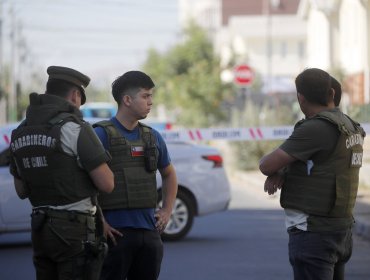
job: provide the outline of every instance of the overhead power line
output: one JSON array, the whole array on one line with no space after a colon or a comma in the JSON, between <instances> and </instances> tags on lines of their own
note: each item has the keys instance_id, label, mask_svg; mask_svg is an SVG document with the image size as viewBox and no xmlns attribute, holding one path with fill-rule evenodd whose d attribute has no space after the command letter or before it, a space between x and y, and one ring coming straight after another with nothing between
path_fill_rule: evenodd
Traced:
<instances>
[{"instance_id":1,"label":"overhead power line","mask_svg":"<svg viewBox=\"0 0 370 280\"><path fill-rule=\"evenodd\" d=\"M51 7L51 8L63 6L64 7L75 7L73 8L82 7L86 10L93 6L98 6L102 7L117 6L128 8L132 8L137 9L139 8L144 9L149 9L152 11L165 11L165 12L177 10L177 1L173 0L169 1L157 1L149 0L151 1L116 0L118 1L110 0L80 0L78 1L72 0L47 1L35 0L31 1L29 0L11 0L11 5L24 6L33 6L36 4L42 4L42 8L46 8Z\"/></svg>"},{"instance_id":2,"label":"overhead power line","mask_svg":"<svg viewBox=\"0 0 370 280\"><path fill-rule=\"evenodd\" d=\"M143 26L141 27L136 26L134 27L130 26L126 26L117 28L111 27L99 28L87 27L83 27L51 26L42 26L36 25L28 24L23 26L23 29L28 30L34 31L49 32L62 32L67 34L70 33L79 33L81 36L86 35L91 35L90 32L105 34L115 34L125 32L129 32L138 33L139 36L142 36L143 33L153 34L153 32L157 32L159 36L164 32L173 33L173 28L157 28L149 29Z\"/></svg>"}]
</instances>

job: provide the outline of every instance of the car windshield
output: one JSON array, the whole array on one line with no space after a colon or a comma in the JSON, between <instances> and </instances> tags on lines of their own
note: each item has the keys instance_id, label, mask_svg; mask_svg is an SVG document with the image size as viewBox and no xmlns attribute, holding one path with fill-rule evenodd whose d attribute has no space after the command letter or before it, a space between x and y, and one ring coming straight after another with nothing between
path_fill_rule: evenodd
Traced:
<instances>
[{"instance_id":1,"label":"car windshield","mask_svg":"<svg viewBox=\"0 0 370 280\"><path fill-rule=\"evenodd\" d=\"M90 109L90 113L89 117L96 118L110 118L114 116L114 112L112 110L105 108L101 108L97 109ZM86 110L82 110L83 114Z\"/></svg>"}]
</instances>

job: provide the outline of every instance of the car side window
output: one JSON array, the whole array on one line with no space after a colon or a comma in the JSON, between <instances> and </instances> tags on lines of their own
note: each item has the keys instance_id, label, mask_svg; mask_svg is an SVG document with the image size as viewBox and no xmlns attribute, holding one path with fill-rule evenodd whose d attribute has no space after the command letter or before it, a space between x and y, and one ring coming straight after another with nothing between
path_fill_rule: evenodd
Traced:
<instances>
[{"instance_id":1,"label":"car side window","mask_svg":"<svg viewBox=\"0 0 370 280\"><path fill-rule=\"evenodd\" d=\"M0 167L2 167L9 166L10 162L10 148L7 148L1 152L0 155Z\"/></svg>"}]
</instances>

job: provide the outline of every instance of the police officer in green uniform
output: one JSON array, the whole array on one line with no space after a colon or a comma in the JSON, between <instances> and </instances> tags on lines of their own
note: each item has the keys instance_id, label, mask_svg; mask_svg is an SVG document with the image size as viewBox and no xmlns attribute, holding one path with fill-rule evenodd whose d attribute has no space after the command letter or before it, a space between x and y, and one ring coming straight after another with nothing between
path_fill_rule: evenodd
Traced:
<instances>
[{"instance_id":1,"label":"police officer in green uniform","mask_svg":"<svg viewBox=\"0 0 370 280\"><path fill-rule=\"evenodd\" d=\"M356 198L359 180L359 170L362 164L364 131L360 125L342 112L336 107L339 99L334 97L337 90L337 85L333 85L330 75L325 71L315 68L309 68L298 75L295 81L297 90L297 98L305 119L297 123L292 134L280 147L263 157L260 162L260 171L267 176L265 184L265 191L272 194L281 188L280 202L285 211L286 217L286 225L289 236L289 259L293 269L295 280L303 280L308 279L323 280L344 279L344 268L352 253L352 233L351 229L354 222L352 214Z\"/></svg>"},{"instance_id":2,"label":"police officer in green uniform","mask_svg":"<svg viewBox=\"0 0 370 280\"><path fill-rule=\"evenodd\" d=\"M114 176L107 164L110 159L110 155L105 150L90 125L83 120L79 107L86 102L85 88L90 81L89 77L71 68L56 66L51 66L46 70L49 75L45 94L30 93L30 104L27 109L26 118L12 133L10 148L12 157L10 169L13 176L17 194L22 199L28 198L33 206L31 224L32 229L33 259L36 270L37 279L96 279L100 272L92 269L101 267L104 253L104 243L99 243L96 233L99 224L96 220L96 196L99 191L110 193L114 187Z\"/></svg>"}]
</instances>

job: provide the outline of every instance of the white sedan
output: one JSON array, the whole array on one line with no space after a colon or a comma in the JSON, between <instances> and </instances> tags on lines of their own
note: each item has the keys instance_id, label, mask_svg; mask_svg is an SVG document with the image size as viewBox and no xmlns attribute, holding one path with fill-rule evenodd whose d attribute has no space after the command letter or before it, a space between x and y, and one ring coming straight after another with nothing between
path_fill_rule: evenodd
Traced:
<instances>
[{"instance_id":1,"label":"white sedan","mask_svg":"<svg viewBox=\"0 0 370 280\"><path fill-rule=\"evenodd\" d=\"M223 166L222 158L218 150L212 147L197 145L190 143L167 143L171 158L177 173L178 183L179 188L176 201L170 221L162 236L164 240L178 240L186 236L193 224L193 217L222 211L227 209L230 201L230 186ZM28 200L22 200L17 197L13 184L13 178L9 172L9 145L11 130L15 128L17 124L11 124L0 128L0 237L8 233L14 234L15 233L30 232L30 220L31 206ZM161 177L157 176L159 199L159 205L161 205Z\"/></svg>"}]
</instances>

